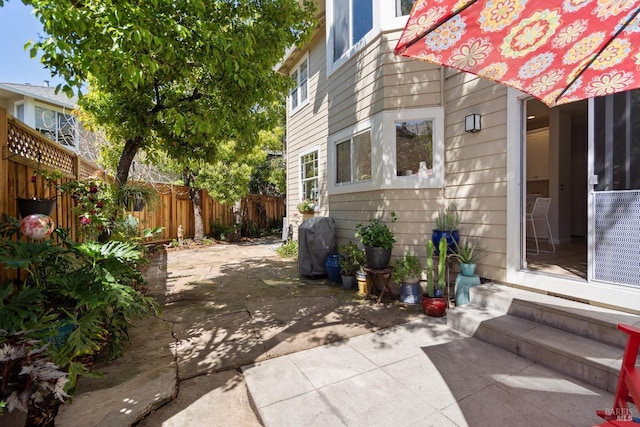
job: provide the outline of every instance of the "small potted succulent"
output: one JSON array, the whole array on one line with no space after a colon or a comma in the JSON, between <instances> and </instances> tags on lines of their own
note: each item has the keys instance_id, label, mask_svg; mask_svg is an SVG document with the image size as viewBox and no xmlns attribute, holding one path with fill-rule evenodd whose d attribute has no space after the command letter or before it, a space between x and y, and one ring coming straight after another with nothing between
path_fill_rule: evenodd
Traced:
<instances>
[{"instance_id":1,"label":"small potted succulent","mask_svg":"<svg viewBox=\"0 0 640 427\"><path fill-rule=\"evenodd\" d=\"M376 218L371 220L368 225L358 224L356 227L356 237L360 238L361 242L365 248L367 266L373 269L384 269L388 267L393 246L395 242L395 237L387 225ZM391 222L394 222L398 219L394 211L390 213Z\"/></svg>"},{"instance_id":2,"label":"small potted succulent","mask_svg":"<svg viewBox=\"0 0 640 427\"><path fill-rule=\"evenodd\" d=\"M435 222L436 224L436 228L432 230L432 241L437 254L439 250L439 243L442 237L446 238L447 244L447 253L451 254L455 252L455 243L459 241L459 236L458 229L460 222L460 213L455 205L452 205L445 208L440 208Z\"/></svg>"},{"instance_id":3,"label":"small potted succulent","mask_svg":"<svg viewBox=\"0 0 640 427\"><path fill-rule=\"evenodd\" d=\"M459 262L461 274L465 276L473 276L475 272L477 261L483 257L482 250L478 245L478 241L470 239L462 239L461 241L455 243L456 251L453 255Z\"/></svg>"}]
</instances>

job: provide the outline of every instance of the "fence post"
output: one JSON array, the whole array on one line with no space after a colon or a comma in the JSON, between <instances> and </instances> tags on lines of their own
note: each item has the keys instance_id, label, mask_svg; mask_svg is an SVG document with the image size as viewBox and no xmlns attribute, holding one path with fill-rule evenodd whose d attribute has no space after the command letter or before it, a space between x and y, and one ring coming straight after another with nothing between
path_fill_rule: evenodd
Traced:
<instances>
[{"instance_id":1,"label":"fence post","mask_svg":"<svg viewBox=\"0 0 640 427\"><path fill-rule=\"evenodd\" d=\"M172 239L176 232L178 226L181 225L186 226L183 224L178 224L178 206L177 201L176 186L172 184L171 186L170 217L170 232L169 234Z\"/></svg>"},{"instance_id":2,"label":"fence post","mask_svg":"<svg viewBox=\"0 0 640 427\"><path fill-rule=\"evenodd\" d=\"M9 194L8 183L8 159L6 158L8 154L8 134L7 113L4 108L0 107L0 149L1 153L0 174L0 194L5 195L0 197L0 213L8 213Z\"/></svg>"}]
</instances>

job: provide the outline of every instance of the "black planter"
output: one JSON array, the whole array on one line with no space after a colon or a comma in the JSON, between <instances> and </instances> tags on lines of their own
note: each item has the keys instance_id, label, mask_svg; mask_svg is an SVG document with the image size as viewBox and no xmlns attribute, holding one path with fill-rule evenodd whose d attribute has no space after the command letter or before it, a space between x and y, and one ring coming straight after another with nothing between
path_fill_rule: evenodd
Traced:
<instances>
[{"instance_id":1,"label":"black planter","mask_svg":"<svg viewBox=\"0 0 640 427\"><path fill-rule=\"evenodd\" d=\"M56 205L56 199L29 199L17 198L17 207L19 215L23 218L33 214L43 214L49 216L51 215Z\"/></svg>"},{"instance_id":2,"label":"black planter","mask_svg":"<svg viewBox=\"0 0 640 427\"><path fill-rule=\"evenodd\" d=\"M439 243L442 237L446 238L448 248L447 253L452 254L456 252L456 243L459 243L459 234L457 230L447 231L442 231L435 228L432 232L432 240L434 247L436 256L439 252Z\"/></svg>"},{"instance_id":3,"label":"black planter","mask_svg":"<svg viewBox=\"0 0 640 427\"><path fill-rule=\"evenodd\" d=\"M378 247L370 247L368 245L365 249L367 264L368 268L379 269L383 269L388 267L391 255L392 250Z\"/></svg>"}]
</instances>

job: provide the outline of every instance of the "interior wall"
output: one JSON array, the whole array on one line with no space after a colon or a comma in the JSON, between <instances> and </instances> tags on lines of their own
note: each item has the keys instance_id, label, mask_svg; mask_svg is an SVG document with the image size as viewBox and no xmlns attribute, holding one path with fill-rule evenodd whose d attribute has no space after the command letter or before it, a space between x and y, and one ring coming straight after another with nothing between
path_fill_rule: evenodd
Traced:
<instances>
[{"instance_id":1,"label":"interior wall","mask_svg":"<svg viewBox=\"0 0 640 427\"><path fill-rule=\"evenodd\" d=\"M571 115L568 110L561 108L554 108L550 110L549 123L550 132L549 137L549 167L549 194L551 201L549 212L549 219L553 238L556 243L566 243L571 242L571 195L572 191L571 184L571 172L572 168L571 159Z\"/></svg>"}]
</instances>

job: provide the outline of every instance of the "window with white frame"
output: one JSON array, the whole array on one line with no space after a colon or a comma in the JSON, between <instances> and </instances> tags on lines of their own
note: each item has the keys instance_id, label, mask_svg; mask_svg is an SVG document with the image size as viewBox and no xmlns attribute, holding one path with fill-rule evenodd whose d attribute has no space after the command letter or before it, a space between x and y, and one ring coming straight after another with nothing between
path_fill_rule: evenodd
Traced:
<instances>
[{"instance_id":1,"label":"window with white frame","mask_svg":"<svg viewBox=\"0 0 640 427\"><path fill-rule=\"evenodd\" d=\"M337 61L341 57L373 28L373 0L333 0L333 20L332 24L333 46L333 62Z\"/></svg>"},{"instance_id":2,"label":"window with white frame","mask_svg":"<svg viewBox=\"0 0 640 427\"><path fill-rule=\"evenodd\" d=\"M319 180L318 151L314 151L300 156L300 196L301 200L311 200L316 206L319 202Z\"/></svg>"},{"instance_id":3,"label":"window with white frame","mask_svg":"<svg viewBox=\"0 0 640 427\"><path fill-rule=\"evenodd\" d=\"M444 112L442 107L434 107L404 110L389 110L381 112L328 136L327 167L327 190L329 194L338 194L385 189L397 189L440 188L444 183Z\"/></svg>"},{"instance_id":4,"label":"window with white frame","mask_svg":"<svg viewBox=\"0 0 640 427\"><path fill-rule=\"evenodd\" d=\"M296 83L296 86L290 91L290 109L292 113L304 105L308 99L308 57L305 57L296 67L291 74L291 76Z\"/></svg>"},{"instance_id":5,"label":"window with white frame","mask_svg":"<svg viewBox=\"0 0 640 427\"><path fill-rule=\"evenodd\" d=\"M399 16L404 16L409 15L414 3L415 3L415 0L396 0L396 16L401 17Z\"/></svg>"},{"instance_id":6,"label":"window with white frame","mask_svg":"<svg viewBox=\"0 0 640 427\"><path fill-rule=\"evenodd\" d=\"M362 181L371 179L371 136L370 131L367 131L341 141L336 144L336 184Z\"/></svg>"},{"instance_id":7,"label":"window with white frame","mask_svg":"<svg viewBox=\"0 0 640 427\"><path fill-rule=\"evenodd\" d=\"M408 121L395 121L396 157L396 176L429 176L433 174L433 120L412 120Z\"/></svg>"},{"instance_id":8,"label":"window with white frame","mask_svg":"<svg viewBox=\"0 0 640 427\"><path fill-rule=\"evenodd\" d=\"M57 111L41 106L35 105L35 129L42 134L46 136L50 139L70 148L76 149L75 134L76 125L74 116Z\"/></svg>"}]
</instances>

